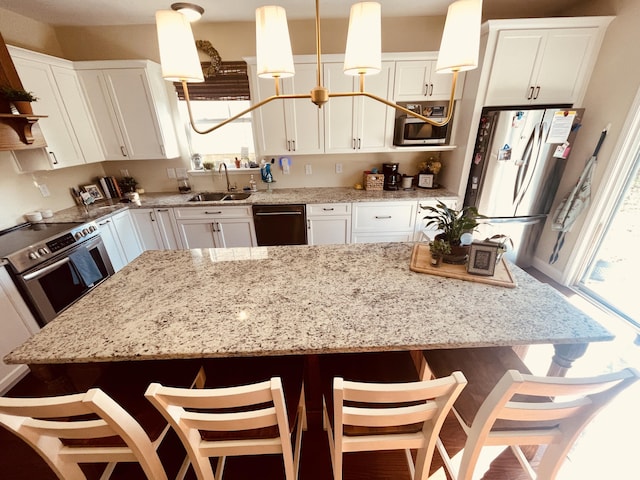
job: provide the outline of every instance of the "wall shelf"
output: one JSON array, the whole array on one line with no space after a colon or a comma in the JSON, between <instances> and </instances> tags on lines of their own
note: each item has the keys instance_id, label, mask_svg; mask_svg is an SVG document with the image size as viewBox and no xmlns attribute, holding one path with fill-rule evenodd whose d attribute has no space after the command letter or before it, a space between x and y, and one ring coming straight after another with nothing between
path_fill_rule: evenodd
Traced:
<instances>
[{"instance_id":1,"label":"wall shelf","mask_svg":"<svg viewBox=\"0 0 640 480\"><path fill-rule=\"evenodd\" d=\"M44 138L39 130L33 130L34 126L40 118L46 118L46 116L38 115L28 115L4 114L0 114L0 150L18 150L27 148L42 147L47 146Z\"/></svg>"}]
</instances>

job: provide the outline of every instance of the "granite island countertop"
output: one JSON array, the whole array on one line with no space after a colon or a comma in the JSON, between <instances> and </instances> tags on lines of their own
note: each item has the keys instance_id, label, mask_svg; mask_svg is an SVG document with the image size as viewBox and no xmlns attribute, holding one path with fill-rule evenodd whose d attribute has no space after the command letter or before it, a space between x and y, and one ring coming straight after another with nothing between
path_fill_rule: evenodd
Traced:
<instances>
[{"instance_id":1,"label":"granite island countertop","mask_svg":"<svg viewBox=\"0 0 640 480\"><path fill-rule=\"evenodd\" d=\"M263 190L252 192L251 196L244 200L195 202L188 201L198 192L192 192L185 194L166 192L147 193L140 195L140 204L130 203L122 203L117 200L103 200L89 206L89 214L81 207L72 207L56 212L52 218L43 222L49 223L72 222L81 222L99 219L130 208L148 208L193 207L213 205L225 205L282 204L346 203L359 202L402 201L415 201L423 199L445 199L456 198L455 194L444 189L424 189L416 188L412 190L385 191L357 190L351 187L313 187L311 188L297 188L275 189L270 192Z\"/></svg>"},{"instance_id":2,"label":"granite island countertop","mask_svg":"<svg viewBox=\"0 0 640 480\"><path fill-rule=\"evenodd\" d=\"M610 340L614 337L597 322L567 301L554 290L511 264L518 287L508 288L413 272L409 269L412 243L383 243L322 246L300 246L168 251L148 251L78 301L29 340L5 357L6 363L49 364L139 360L422 349L551 343L564 344Z\"/></svg>"}]
</instances>

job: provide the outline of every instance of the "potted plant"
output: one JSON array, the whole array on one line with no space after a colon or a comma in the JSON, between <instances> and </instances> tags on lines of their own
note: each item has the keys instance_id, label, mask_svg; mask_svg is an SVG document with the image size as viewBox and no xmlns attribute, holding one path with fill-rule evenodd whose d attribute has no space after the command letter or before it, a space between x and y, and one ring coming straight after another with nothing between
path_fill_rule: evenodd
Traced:
<instances>
[{"instance_id":1,"label":"potted plant","mask_svg":"<svg viewBox=\"0 0 640 480\"><path fill-rule=\"evenodd\" d=\"M431 214L423 217L427 221L426 227L434 227L442 231L434 238L443 240L451 247L451 253L443 256L443 261L447 263L462 264L466 262L468 251L468 245L462 245L461 237L466 233L470 233L474 231L479 224L477 219L486 217L479 213L475 207L469 206L465 207L460 210L449 208L446 204L439 200L436 207L429 206L425 208Z\"/></svg>"},{"instance_id":2,"label":"potted plant","mask_svg":"<svg viewBox=\"0 0 640 480\"><path fill-rule=\"evenodd\" d=\"M434 266L438 266L441 262L443 256L451 253L451 248L449 244L445 240L441 239L437 239L430 242L429 244L431 256L431 264Z\"/></svg>"},{"instance_id":3,"label":"potted plant","mask_svg":"<svg viewBox=\"0 0 640 480\"><path fill-rule=\"evenodd\" d=\"M123 177L121 181L118 183L120 183L120 187L123 194L136 191L137 184L136 180L132 177Z\"/></svg>"},{"instance_id":4,"label":"potted plant","mask_svg":"<svg viewBox=\"0 0 640 480\"><path fill-rule=\"evenodd\" d=\"M13 104L17 111L21 114L29 115L33 114L31 106L31 102L37 101L38 99L33 93L22 89L17 89L7 85L5 85L0 87L0 94L4 99Z\"/></svg>"}]
</instances>

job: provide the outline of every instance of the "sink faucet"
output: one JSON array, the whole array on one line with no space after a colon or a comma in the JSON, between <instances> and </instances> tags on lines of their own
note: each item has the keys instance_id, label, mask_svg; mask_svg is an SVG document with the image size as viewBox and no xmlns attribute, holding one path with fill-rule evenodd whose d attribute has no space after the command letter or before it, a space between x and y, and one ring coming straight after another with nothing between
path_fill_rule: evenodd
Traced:
<instances>
[{"instance_id":1,"label":"sink faucet","mask_svg":"<svg viewBox=\"0 0 640 480\"><path fill-rule=\"evenodd\" d=\"M234 191L236 190L235 183L233 187L232 187L229 180L228 170L226 164L222 162L219 167L219 173L221 172L222 168L223 166L224 168L226 180L227 188L228 193L229 192Z\"/></svg>"}]
</instances>

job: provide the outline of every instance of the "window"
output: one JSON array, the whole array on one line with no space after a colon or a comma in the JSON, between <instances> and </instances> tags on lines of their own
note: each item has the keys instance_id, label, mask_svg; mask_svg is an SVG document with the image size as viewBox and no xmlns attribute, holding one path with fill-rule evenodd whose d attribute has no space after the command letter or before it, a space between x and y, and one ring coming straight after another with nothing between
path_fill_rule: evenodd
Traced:
<instances>
[{"instance_id":1,"label":"window","mask_svg":"<svg viewBox=\"0 0 640 480\"><path fill-rule=\"evenodd\" d=\"M250 94L246 62L222 62L217 74L206 77L204 83L190 83L189 94L194 121L199 129L207 129L250 107ZM217 131L204 135L199 134L190 129L188 111L181 83L174 83L179 99L179 111L189 142L191 154L201 154L204 161L231 160L236 157L240 157L244 146L247 150L249 159L255 159L251 114L245 115ZM202 63L203 71L207 72L211 63Z\"/></svg>"}]
</instances>

